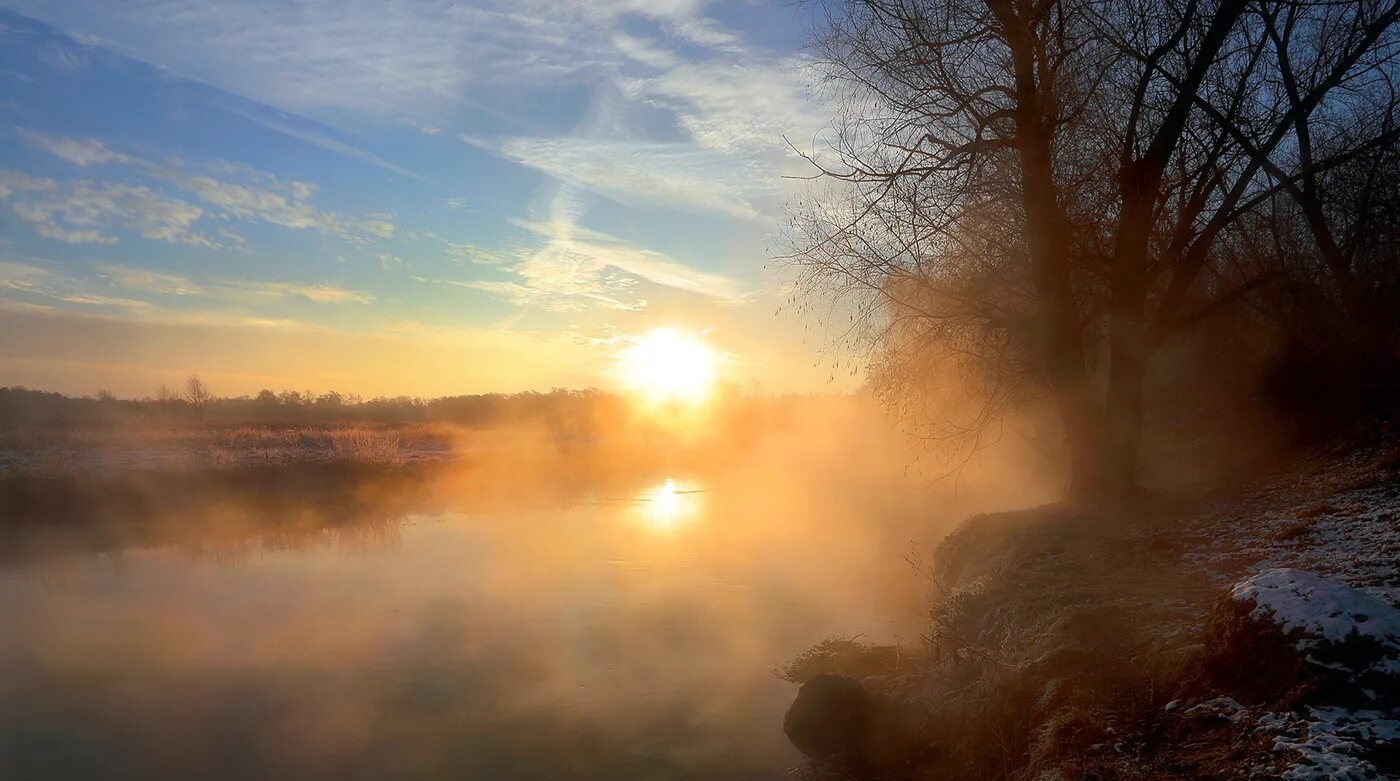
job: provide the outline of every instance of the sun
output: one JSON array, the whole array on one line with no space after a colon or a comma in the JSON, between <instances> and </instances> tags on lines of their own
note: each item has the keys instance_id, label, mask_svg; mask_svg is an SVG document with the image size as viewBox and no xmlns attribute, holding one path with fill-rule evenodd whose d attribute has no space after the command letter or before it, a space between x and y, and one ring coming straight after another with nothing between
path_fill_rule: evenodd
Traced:
<instances>
[{"instance_id":1,"label":"sun","mask_svg":"<svg viewBox=\"0 0 1400 781\"><path fill-rule=\"evenodd\" d=\"M710 398L716 384L719 354L699 336L671 328L659 328L648 332L618 354L617 363L618 374L624 387L651 403L678 403L696 406Z\"/></svg>"}]
</instances>

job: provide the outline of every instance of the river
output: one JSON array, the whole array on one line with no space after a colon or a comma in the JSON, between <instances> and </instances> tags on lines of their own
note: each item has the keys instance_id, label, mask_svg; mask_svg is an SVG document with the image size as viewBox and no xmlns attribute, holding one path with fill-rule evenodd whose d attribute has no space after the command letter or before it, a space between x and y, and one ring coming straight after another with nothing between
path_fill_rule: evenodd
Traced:
<instances>
[{"instance_id":1,"label":"river","mask_svg":"<svg viewBox=\"0 0 1400 781\"><path fill-rule=\"evenodd\" d=\"M781 732L782 713L796 690L772 670L824 637L861 635L872 641L918 642L925 586L904 557L929 537L926 511L897 481L856 491L743 470L705 474L659 473L595 485L574 479L566 490L496 491L491 501L399 502L328 523L335 512L277 504L278 523L264 530L217 503L189 508L156 540L128 539L109 530L67 530L40 555L9 557L0 572L0 778L358 779L771 778L800 761ZM281 519L305 511L312 520L286 525Z\"/></svg>"}]
</instances>

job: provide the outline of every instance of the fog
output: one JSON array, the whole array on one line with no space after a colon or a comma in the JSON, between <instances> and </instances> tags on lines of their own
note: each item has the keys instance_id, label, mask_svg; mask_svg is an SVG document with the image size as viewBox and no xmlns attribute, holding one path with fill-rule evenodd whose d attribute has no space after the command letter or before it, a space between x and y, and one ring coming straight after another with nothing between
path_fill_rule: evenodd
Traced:
<instances>
[{"instance_id":1,"label":"fog","mask_svg":"<svg viewBox=\"0 0 1400 781\"><path fill-rule=\"evenodd\" d=\"M794 691L771 671L824 638L842 636L915 646L925 628L928 584L912 564L968 513L1043 502L1059 487L1013 435L941 481L877 410L858 397L797 401L784 419L742 431L698 428L612 437L582 449L529 425L461 435L459 460L385 475L373 470L283 471L262 484L134 480L136 499L75 507L63 520L8 527L0 592L0 697L0 775L235 778L277 775L306 778L767 777L798 762L781 733L781 715Z\"/></svg>"}]
</instances>

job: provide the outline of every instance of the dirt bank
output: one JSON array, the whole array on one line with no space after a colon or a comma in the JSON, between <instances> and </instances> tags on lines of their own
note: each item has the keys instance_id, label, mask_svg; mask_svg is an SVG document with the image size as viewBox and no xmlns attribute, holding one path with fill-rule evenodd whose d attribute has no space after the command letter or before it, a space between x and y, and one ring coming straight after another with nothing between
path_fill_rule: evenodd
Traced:
<instances>
[{"instance_id":1,"label":"dirt bank","mask_svg":"<svg viewBox=\"0 0 1400 781\"><path fill-rule=\"evenodd\" d=\"M1078 509L1059 506L970 518L939 546L929 568L934 597L929 630L920 649L862 649L854 644L826 644L785 671L797 683L824 672L850 675L874 690L918 705L936 728L933 744L920 761L883 775L925 778L1368 778L1400 775L1400 695L1365 687L1321 657L1316 640L1272 624L1274 610L1234 601L1250 590L1238 584L1260 573L1300 573L1293 580L1326 587L1382 611L1400 605L1400 456L1394 447L1374 446L1358 451L1344 446L1292 460L1251 481L1251 489L1188 499L1155 498L1110 508ZM1253 633L1226 631L1221 615L1241 615ZM1372 657L1377 672L1400 676L1400 663ZM1375 624L1375 617L1334 610L1336 620ZM840 776L848 770L815 766L807 772ZM1247 633L1254 645L1234 647Z\"/></svg>"}]
</instances>

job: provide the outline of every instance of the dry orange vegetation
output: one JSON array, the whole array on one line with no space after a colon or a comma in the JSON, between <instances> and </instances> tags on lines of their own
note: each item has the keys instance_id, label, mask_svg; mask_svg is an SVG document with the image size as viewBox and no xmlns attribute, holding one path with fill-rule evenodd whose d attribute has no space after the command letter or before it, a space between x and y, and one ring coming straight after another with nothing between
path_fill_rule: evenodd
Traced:
<instances>
[{"instance_id":1,"label":"dry orange vegetation","mask_svg":"<svg viewBox=\"0 0 1400 781\"><path fill-rule=\"evenodd\" d=\"M200 428L175 428L148 426L72 429L34 429L0 432L0 474L38 474L47 475L108 474L137 470L190 470L272 466L311 462L350 462L396 464L414 460L450 458L464 431L448 424L420 423L392 426L346 425L277 427L246 425Z\"/></svg>"}]
</instances>

